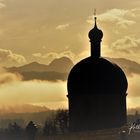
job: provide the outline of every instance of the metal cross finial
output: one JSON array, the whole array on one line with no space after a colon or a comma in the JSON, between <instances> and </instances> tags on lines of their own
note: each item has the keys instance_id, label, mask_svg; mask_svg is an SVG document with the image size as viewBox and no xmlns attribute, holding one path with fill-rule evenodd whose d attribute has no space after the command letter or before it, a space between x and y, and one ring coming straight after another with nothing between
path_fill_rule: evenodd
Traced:
<instances>
[{"instance_id":1,"label":"metal cross finial","mask_svg":"<svg viewBox=\"0 0 140 140\"><path fill-rule=\"evenodd\" d=\"M95 27L97 27L96 21L97 19L96 14L96 12L97 14L96 9L94 9L94 15L95 23Z\"/></svg>"},{"instance_id":2,"label":"metal cross finial","mask_svg":"<svg viewBox=\"0 0 140 140\"><path fill-rule=\"evenodd\" d=\"M94 15L96 18L96 9L94 9Z\"/></svg>"}]
</instances>

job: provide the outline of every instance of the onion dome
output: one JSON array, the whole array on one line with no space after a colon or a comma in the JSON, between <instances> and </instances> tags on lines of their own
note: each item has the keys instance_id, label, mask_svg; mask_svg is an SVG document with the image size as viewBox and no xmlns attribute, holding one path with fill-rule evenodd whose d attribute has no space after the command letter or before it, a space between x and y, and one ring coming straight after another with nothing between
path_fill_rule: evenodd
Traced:
<instances>
[{"instance_id":1,"label":"onion dome","mask_svg":"<svg viewBox=\"0 0 140 140\"><path fill-rule=\"evenodd\" d=\"M95 16L95 25L93 29L91 30L90 31L88 35L90 39L90 42L101 42L101 41L103 37L103 32L99 29L98 29L96 21L97 19Z\"/></svg>"}]
</instances>

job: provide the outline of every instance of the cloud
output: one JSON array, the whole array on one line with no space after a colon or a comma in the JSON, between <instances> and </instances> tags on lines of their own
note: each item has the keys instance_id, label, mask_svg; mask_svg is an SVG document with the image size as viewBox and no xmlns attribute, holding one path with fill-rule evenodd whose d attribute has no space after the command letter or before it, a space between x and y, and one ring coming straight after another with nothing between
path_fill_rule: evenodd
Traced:
<instances>
[{"instance_id":1,"label":"cloud","mask_svg":"<svg viewBox=\"0 0 140 140\"><path fill-rule=\"evenodd\" d=\"M140 85L139 87L140 79L140 75L135 74L133 77L129 77L128 81L129 85L128 94L129 92L129 97L139 97L140 99L140 93L139 95L140 91Z\"/></svg>"},{"instance_id":2,"label":"cloud","mask_svg":"<svg viewBox=\"0 0 140 140\"><path fill-rule=\"evenodd\" d=\"M13 53L11 50L1 49L0 50L0 61L1 65L15 65L22 64L26 63L26 60L24 56L17 54Z\"/></svg>"},{"instance_id":3,"label":"cloud","mask_svg":"<svg viewBox=\"0 0 140 140\"><path fill-rule=\"evenodd\" d=\"M44 54L40 53L35 53L31 55L34 57L44 59L54 59L58 57L58 53L52 52Z\"/></svg>"},{"instance_id":4,"label":"cloud","mask_svg":"<svg viewBox=\"0 0 140 140\"><path fill-rule=\"evenodd\" d=\"M66 96L67 92L66 87L66 82L61 82L59 81L55 82L51 82L38 80L26 81L22 81L22 79L21 75L13 73L8 72L1 68L0 71L0 110L1 110L3 106L10 107L17 108L14 106L18 105L19 107L19 105L24 107L25 104L29 104L41 106L46 106L53 109L58 108L67 107L67 100ZM35 110L34 108L30 108L29 110L30 112ZM37 110L41 109L42 108L38 108ZM5 110L8 111L10 110Z\"/></svg>"},{"instance_id":5,"label":"cloud","mask_svg":"<svg viewBox=\"0 0 140 140\"><path fill-rule=\"evenodd\" d=\"M0 87L0 106L5 105L9 105L24 104L45 105L50 108L57 108L66 107L67 99L66 97L67 93L66 86L66 82L59 82L33 81L24 81L26 82L20 81L22 82L19 82L11 84L7 84L3 86Z\"/></svg>"},{"instance_id":6,"label":"cloud","mask_svg":"<svg viewBox=\"0 0 140 140\"><path fill-rule=\"evenodd\" d=\"M42 54L40 53L35 53L33 54L32 55L32 56L37 57L42 57Z\"/></svg>"},{"instance_id":7,"label":"cloud","mask_svg":"<svg viewBox=\"0 0 140 140\"><path fill-rule=\"evenodd\" d=\"M118 27L125 28L136 23L135 19L137 16L137 11L139 11L140 9L130 9L126 10L122 9L112 9L110 10L109 10L104 13L97 15L99 21L100 20L101 22L105 22L109 23L108 22L113 24L117 26ZM90 18L86 21L89 23L92 23L93 25L93 19L90 19L94 17L88 17Z\"/></svg>"},{"instance_id":8,"label":"cloud","mask_svg":"<svg viewBox=\"0 0 140 140\"><path fill-rule=\"evenodd\" d=\"M56 29L59 30L64 30L70 26L70 24L66 23L68 24L62 24L57 26Z\"/></svg>"},{"instance_id":9,"label":"cloud","mask_svg":"<svg viewBox=\"0 0 140 140\"><path fill-rule=\"evenodd\" d=\"M108 56L114 58L124 58L134 61L138 63L140 63L140 40L139 38L132 35L130 36L125 36L121 38L120 38L112 43L111 44L110 46L106 46L102 47L106 49L103 50L103 55Z\"/></svg>"},{"instance_id":10,"label":"cloud","mask_svg":"<svg viewBox=\"0 0 140 140\"><path fill-rule=\"evenodd\" d=\"M0 106L0 116L1 114L12 113L27 113L38 112L42 112L50 110L47 108L48 107L35 105L29 104L17 104L15 105L9 105L11 106L5 105L7 106L3 105L5 106Z\"/></svg>"},{"instance_id":11,"label":"cloud","mask_svg":"<svg viewBox=\"0 0 140 140\"><path fill-rule=\"evenodd\" d=\"M19 80L21 80L21 76L19 74L7 73L3 73L1 74L0 72L0 84L3 84L15 82Z\"/></svg>"},{"instance_id":12,"label":"cloud","mask_svg":"<svg viewBox=\"0 0 140 140\"><path fill-rule=\"evenodd\" d=\"M0 87L5 84L10 84L15 82L20 81L22 80L22 76L20 74L16 73L11 73L6 71L2 68L0 68Z\"/></svg>"},{"instance_id":13,"label":"cloud","mask_svg":"<svg viewBox=\"0 0 140 140\"><path fill-rule=\"evenodd\" d=\"M0 1L0 9L3 8L7 7L6 6L5 4Z\"/></svg>"},{"instance_id":14,"label":"cloud","mask_svg":"<svg viewBox=\"0 0 140 140\"><path fill-rule=\"evenodd\" d=\"M36 60L42 63L46 63L48 60L48 64L49 63L55 59L63 57L67 57L73 60L74 60L75 56L75 54L71 51L64 51L60 53L52 52L44 54L40 53L35 53L31 55L36 59L38 59Z\"/></svg>"},{"instance_id":15,"label":"cloud","mask_svg":"<svg viewBox=\"0 0 140 140\"><path fill-rule=\"evenodd\" d=\"M113 43L112 42L112 47L111 45L112 49L119 51L122 51L126 53L138 53L136 52L140 51L140 41L139 37L138 39L133 36L126 36L123 38L119 39Z\"/></svg>"},{"instance_id":16,"label":"cloud","mask_svg":"<svg viewBox=\"0 0 140 140\"><path fill-rule=\"evenodd\" d=\"M136 62L140 63L140 56L139 58L140 50L140 39L135 37L136 36L126 36L122 38L117 40L118 41L113 42L109 48L108 47L108 51L110 51L110 54L109 52L108 56L113 57L117 57L119 56L121 58L126 58Z\"/></svg>"},{"instance_id":17,"label":"cloud","mask_svg":"<svg viewBox=\"0 0 140 140\"><path fill-rule=\"evenodd\" d=\"M59 53L53 52L43 54L39 52L37 53L32 54L32 56L33 56L35 60L39 61L41 63L45 63L45 65L48 60L48 64L49 63L55 59L57 59L63 57L67 57L71 59L74 63L76 63L84 58L88 57L90 56L90 52L86 50L87 51L82 51L81 53L77 54L76 54L73 52L69 50L67 51L63 51Z\"/></svg>"}]
</instances>

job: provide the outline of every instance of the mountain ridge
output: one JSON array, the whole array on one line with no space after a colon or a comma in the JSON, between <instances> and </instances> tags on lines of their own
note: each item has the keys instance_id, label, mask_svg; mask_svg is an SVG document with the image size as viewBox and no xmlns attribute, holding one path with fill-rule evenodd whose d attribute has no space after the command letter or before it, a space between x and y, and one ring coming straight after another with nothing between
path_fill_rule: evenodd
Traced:
<instances>
[{"instance_id":1,"label":"mountain ridge","mask_svg":"<svg viewBox=\"0 0 140 140\"><path fill-rule=\"evenodd\" d=\"M66 57L60 57L62 58L55 59L49 64L48 65L37 63L39 62L32 62L28 64L24 65L20 67L15 67L7 68L5 69L9 72L22 74L21 75L23 76L23 80L35 80L33 79L41 80L56 81L60 80L65 81L67 80L68 74L69 73L71 69L74 65L71 59ZM134 61L128 59L122 58L112 58L106 57L107 60L111 61L111 62L116 64L121 67L127 76L133 76L133 74L140 74L140 64Z\"/></svg>"},{"instance_id":2,"label":"mountain ridge","mask_svg":"<svg viewBox=\"0 0 140 140\"><path fill-rule=\"evenodd\" d=\"M74 64L73 64L72 60L66 57L62 57L60 58L54 59L51 63L47 65L38 63L39 62L32 62L28 64L18 67L13 67L5 68L7 71L12 72L21 72L19 73L26 72L32 72L30 71L35 72L52 72L67 73L69 71Z\"/></svg>"}]
</instances>

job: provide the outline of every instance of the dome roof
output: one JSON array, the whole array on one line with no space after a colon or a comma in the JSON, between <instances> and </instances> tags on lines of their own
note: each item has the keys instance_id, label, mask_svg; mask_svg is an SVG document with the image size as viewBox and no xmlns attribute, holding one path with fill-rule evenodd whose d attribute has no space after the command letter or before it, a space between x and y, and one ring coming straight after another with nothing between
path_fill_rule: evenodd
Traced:
<instances>
[{"instance_id":1,"label":"dome roof","mask_svg":"<svg viewBox=\"0 0 140 140\"><path fill-rule=\"evenodd\" d=\"M103 58L94 59L91 57L89 57L81 61L73 67L69 75L68 80L68 93L69 95L74 94L98 94L96 95L105 94L125 94L127 89L128 84L127 81L126 77L124 73L119 66L116 65Z\"/></svg>"}]
</instances>

